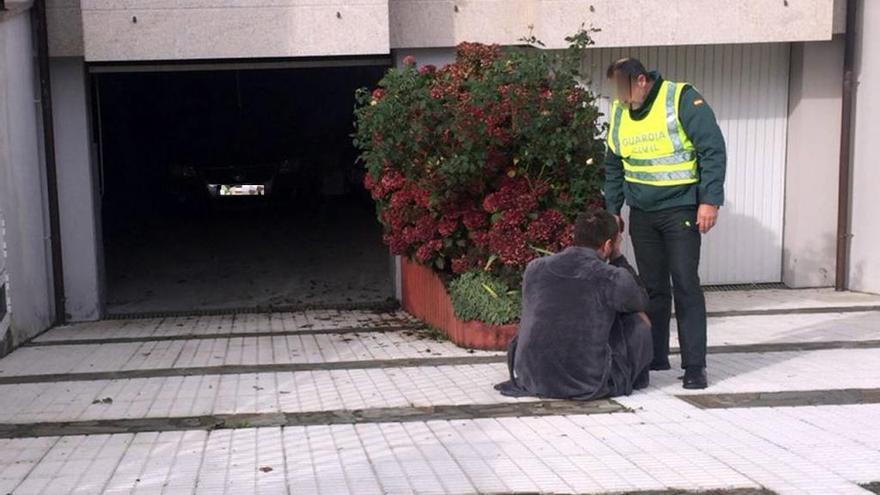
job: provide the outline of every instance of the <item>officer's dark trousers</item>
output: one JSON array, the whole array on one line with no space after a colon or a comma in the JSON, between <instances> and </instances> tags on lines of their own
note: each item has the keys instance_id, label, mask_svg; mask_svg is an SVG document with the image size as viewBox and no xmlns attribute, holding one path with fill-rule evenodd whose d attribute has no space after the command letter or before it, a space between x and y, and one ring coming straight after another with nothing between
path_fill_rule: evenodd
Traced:
<instances>
[{"instance_id":1,"label":"officer's dark trousers","mask_svg":"<svg viewBox=\"0 0 880 495\"><path fill-rule=\"evenodd\" d=\"M632 208L629 231L634 248L640 278L646 286L650 299L648 314L652 323L654 357L653 364L660 365L668 363L669 347L669 329L673 296L682 358L682 367L706 365L706 335L707 327L705 302L698 273L701 238L696 222L696 206L648 212Z\"/></svg>"}]
</instances>

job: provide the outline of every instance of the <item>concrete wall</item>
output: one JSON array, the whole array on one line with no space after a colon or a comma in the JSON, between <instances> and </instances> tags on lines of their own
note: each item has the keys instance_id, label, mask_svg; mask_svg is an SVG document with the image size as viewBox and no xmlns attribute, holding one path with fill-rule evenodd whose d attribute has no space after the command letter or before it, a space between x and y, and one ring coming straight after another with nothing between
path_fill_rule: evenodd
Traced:
<instances>
[{"instance_id":1,"label":"concrete wall","mask_svg":"<svg viewBox=\"0 0 880 495\"><path fill-rule=\"evenodd\" d=\"M792 46L790 81L783 251L783 282L791 288L830 286L834 284L837 212L837 184L840 135L841 81L843 62L843 43L841 39L825 42L798 43Z\"/></svg>"},{"instance_id":2,"label":"concrete wall","mask_svg":"<svg viewBox=\"0 0 880 495\"><path fill-rule=\"evenodd\" d=\"M60 218L62 231L63 263L67 318L72 321L94 320L99 318L102 298L101 285L102 262L98 215L98 207L95 166L92 156L85 67L82 58L52 58L51 63L52 89L55 131L55 146L59 185Z\"/></svg>"},{"instance_id":3,"label":"concrete wall","mask_svg":"<svg viewBox=\"0 0 880 495\"><path fill-rule=\"evenodd\" d=\"M261 0L245 2L231 2L224 0L201 0L180 5L176 0L163 0L133 3L127 0L82 0L82 19L85 57L87 61L253 58L383 54L389 53L388 0Z\"/></svg>"},{"instance_id":4,"label":"concrete wall","mask_svg":"<svg viewBox=\"0 0 880 495\"><path fill-rule=\"evenodd\" d=\"M52 320L52 287L44 168L41 158L39 107L33 53L30 18L26 11L0 19L0 207L5 215L7 255L6 266L9 278L10 325L12 340L15 345L47 328Z\"/></svg>"},{"instance_id":5,"label":"concrete wall","mask_svg":"<svg viewBox=\"0 0 880 495\"><path fill-rule=\"evenodd\" d=\"M847 0L834 0L833 24L832 27L834 34L840 34L845 33L846 17L846 8Z\"/></svg>"},{"instance_id":6,"label":"concrete wall","mask_svg":"<svg viewBox=\"0 0 880 495\"><path fill-rule=\"evenodd\" d=\"M529 33L529 26L533 26L535 35L553 49L565 46L564 37L574 32L583 24L602 29L595 37L599 47L655 46L826 40L832 36L835 0L809 0L787 1L745 0L721 2L705 0L593 0L588 2L583 0L390 0L391 48L453 46L463 41L475 41L512 44Z\"/></svg>"},{"instance_id":7,"label":"concrete wall","mask_svg":"<svg viewBox=\"0 0 880 495\"><path fill-rule=\"evenodd\" d=\"M844 0L816 0L715 2L710 0L486 0L266 0L240 1L200 0L187 3L185 9L172 0L133 2L122 0L47 0L50 29L50 48L53 56L84 56L88 61L301 56L387 53L389 48L450 47L467 40L507 44L516 43L534 27L534 34L554 48L564 46L564 38L584 23L603 29L595 36L599 46L643 46L829 40L832 33L841 32Z\"/></svg>"},{"instance_id":8,"label":"concrete wall","mask_svg":"<svg viewBox=\"0 0 880 495\"><path fill-rule=\"evenodd\" d=\"M80 0L46 0L47 19L49 34L49 46L51 57L82 57L84 52L82 16Z\"/></svg>"},{"instance_id":9,"label":"concrete wall","mask_svg":"<svg viewBox=\"0 0 880 495\"><path fill-rule=\"evenodd\" d=\"M877 146L880 139L880 122L877 117L880 112L880 17L880 2L873 0L860 0L860 16L857 28L858 40L855 73L856 82L853 148L852 204L851 230L852 234L849 279L849 286L852 290L880 293L880 168L877 157Z\"/></svg>"}]
</instances>

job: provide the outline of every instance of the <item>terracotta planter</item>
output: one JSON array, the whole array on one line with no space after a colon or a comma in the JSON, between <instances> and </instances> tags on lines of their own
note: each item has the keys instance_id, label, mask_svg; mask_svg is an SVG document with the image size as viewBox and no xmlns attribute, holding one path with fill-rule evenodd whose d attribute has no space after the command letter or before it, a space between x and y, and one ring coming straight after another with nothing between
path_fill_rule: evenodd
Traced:
<instances>
[{"instance_id":1,"label":"terracotta planter","mask_svg":"<svg viewBox=\"0 0 880 495\"><path fill-rule=\"evenodd\" d=\"M455 316L451 300L443 283L432 270L407 259L403 258L401 262L402 296L402 303L405 310L426 323L443 331L451 341L462 347L486 350L506 350L508 344L517 331L517 324L493 325L475 321L461 321Z\"/></svg>"}]
</instances>

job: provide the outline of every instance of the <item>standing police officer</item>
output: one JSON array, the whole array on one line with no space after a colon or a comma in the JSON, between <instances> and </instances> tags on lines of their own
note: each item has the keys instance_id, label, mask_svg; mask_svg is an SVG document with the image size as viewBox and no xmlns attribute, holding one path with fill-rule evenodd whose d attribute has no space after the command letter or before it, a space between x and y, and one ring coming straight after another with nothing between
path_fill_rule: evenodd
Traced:
<instances>
[{"instance_id":1,"label":"standing police officer","mask_svg":"<svg viewBox=\"0 0 880 495\"><path fill-rule=\"evenodd\" d=\"M608 212L619 216L625 199L630 208L630 232L640 277L647 288L650 299L648 314L652 323L654 353L651 370L669 370L669 329L673 295L684 374L683 388L699 389L707 387L706 366L707 326L706 307L698 273L701 237L715 226L719 207L723 204L726 157L725 143L714 113L699 93L690 84L663 80L658 72L649 72L635 58L625 58L614 63L607 69L607 77L616 89L616 97L611 106L605 163L605 199Z\"/></svg>"}]
</instances>

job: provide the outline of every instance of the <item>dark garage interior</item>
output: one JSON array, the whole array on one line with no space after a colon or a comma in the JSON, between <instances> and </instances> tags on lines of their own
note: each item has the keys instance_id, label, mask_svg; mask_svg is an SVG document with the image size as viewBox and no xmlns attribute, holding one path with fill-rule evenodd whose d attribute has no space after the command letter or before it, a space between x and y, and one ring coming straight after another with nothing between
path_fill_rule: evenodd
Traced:
<instances>
[{"instance_id":1,"label":"dark garage interior","mask_svg":"<svg viewBox=\"0 0 880 495\"><path fill-rule=\"evenodd\" d=\"M98 125L107 312L117 314L309 307L355 307L386 303L393 295L391 264L369 196L363 188L361 171L351 139L355 89L375 85L387 68L382 65L338 67L216 70L132 71L93 74L94 102Z\"/></svg>"}]
</instances>

